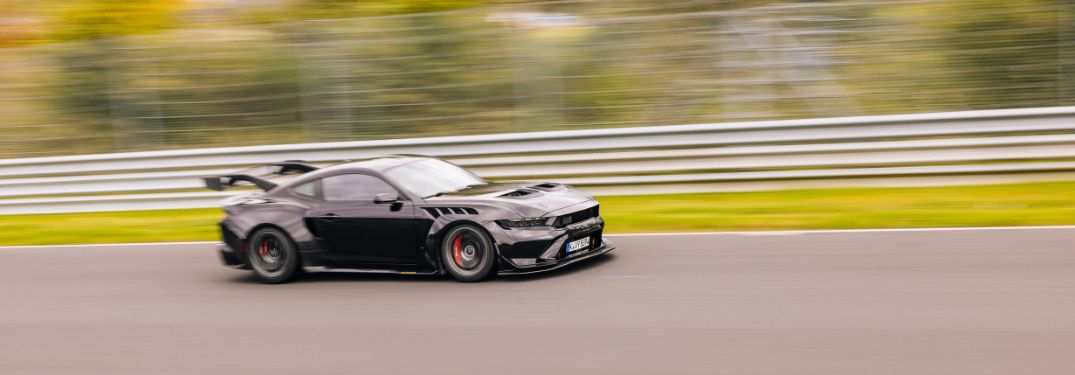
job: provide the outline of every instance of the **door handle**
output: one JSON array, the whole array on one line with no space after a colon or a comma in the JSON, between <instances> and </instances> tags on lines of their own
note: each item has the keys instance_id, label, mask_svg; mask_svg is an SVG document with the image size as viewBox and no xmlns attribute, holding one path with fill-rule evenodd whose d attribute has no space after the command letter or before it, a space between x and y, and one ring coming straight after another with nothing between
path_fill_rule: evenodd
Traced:
<instances>
[{"instance_id":1,"label":"door handle","mask_svg":"<svg viewBox=\"0 0 1075 375\"><path fill-rule=\"evenodd\" d=\"M334 222L338 220L339 216L333 213L327 213L321 217L322 220L328 222Z\"/></svg>"}]
</instances>

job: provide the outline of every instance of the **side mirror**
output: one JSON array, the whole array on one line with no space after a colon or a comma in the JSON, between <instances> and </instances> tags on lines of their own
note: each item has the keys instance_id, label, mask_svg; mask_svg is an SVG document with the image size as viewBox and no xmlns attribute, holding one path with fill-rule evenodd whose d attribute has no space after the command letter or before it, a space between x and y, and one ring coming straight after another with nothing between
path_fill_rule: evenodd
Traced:
<instances>
[{"instance_id":1,"label":"side mirror","mask_svg":"<svg viewBox=\"0 0 1075 375\"><path fill-rule=\"evenodd\" d=\"M395 193L381 193L376 195L375 194L374 203L378 204L395 203L399 201L400 199L399 195Z\"/></svg>"}]
</instances>

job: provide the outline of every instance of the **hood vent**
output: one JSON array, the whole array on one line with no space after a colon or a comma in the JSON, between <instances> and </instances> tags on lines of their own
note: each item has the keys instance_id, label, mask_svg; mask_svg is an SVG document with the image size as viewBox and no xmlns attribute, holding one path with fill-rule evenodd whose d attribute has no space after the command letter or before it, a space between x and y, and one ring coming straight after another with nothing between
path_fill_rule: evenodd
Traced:
<instances>
[{"instance_id":1,"label":"hood vent","mask_svg":"<svg viewBox=\"0 0 1075 375\"><path fill-rule=\"evenodd\" d=\"M498 197L512 198L525 197L533 195L539 192L533 190L523 188L525 189L521 189L515 190L501 195Z\"/></svg>"},{"instance_id":2,"label":"hood vent","mask_svg":"<svg viewBox=\"0 0 1075 375\"><path fill-rule=\"evenodd\" d=\"M536 185L530 186L530 188L545 191L553 191L561 189L565 186L559 183L548 182L544 182Z\"/></svg>"}]
</instances>

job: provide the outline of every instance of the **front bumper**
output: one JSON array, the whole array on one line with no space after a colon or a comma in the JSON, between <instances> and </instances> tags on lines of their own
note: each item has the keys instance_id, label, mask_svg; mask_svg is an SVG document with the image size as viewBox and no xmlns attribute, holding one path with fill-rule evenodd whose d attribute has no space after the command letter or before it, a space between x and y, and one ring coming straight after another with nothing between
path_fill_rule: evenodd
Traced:
<instances>
[{"instance_id":1,"label":"front bumper","mask_svg":"<svg viewBox=\"0 0 1075 375\"><path fill-rule=\"evenodd\" d=\"M596 257L615 249L615 245L611 242L604 238L601 246L597 248L575 255L566 258L545 262L531 266L522 266L514 265L508 269L502 268L498 271L498 275L510 275L529 274L554 270L575 263Z\"/></svg>"},{"instance_id":2,"label":"front bumper","mask_svg":"<svg viewBox=\"0 0 1075 375\"><path fill-rule=\"evenodd\" d=\"M557 268L602 254L614 249L615 245L602 235L605 223L599 216L588 220L570 225L564 228L534 229L504 229L493 226L487 227L498 244L499 261L498 274L514 274L538 272ZM569 253L567 249L567 243L589 238L591 248Z\"/></svg>"}]
</instances>

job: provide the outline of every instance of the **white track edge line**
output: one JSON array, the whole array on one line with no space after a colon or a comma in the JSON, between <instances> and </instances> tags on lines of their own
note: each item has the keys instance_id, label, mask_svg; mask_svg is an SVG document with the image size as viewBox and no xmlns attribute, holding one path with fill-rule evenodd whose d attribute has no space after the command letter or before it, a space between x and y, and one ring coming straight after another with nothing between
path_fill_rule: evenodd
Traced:
<instances>
[{"instance_id":1,"label":"white track edge line","mask_svg":"<svg viewBox=\"0 0 1075 375\"><path fill-rule=\"evenodd\" d=\"M703 232L675 232L607 234L611 237L620 236L625 237L679 235L684 236L719 235L764 236L770 235L774 236L808 234L822 234L861 233L908 232L967 231L1012 230L1042 230L1065 229L1075 229L1075 225L1059 225L1055 226L1009 226L987 227L934 227L912 228L886 228L864 229L841 229L819 230L788 230L766 231L725 231Z\"/></svg>"}]
</instances>

